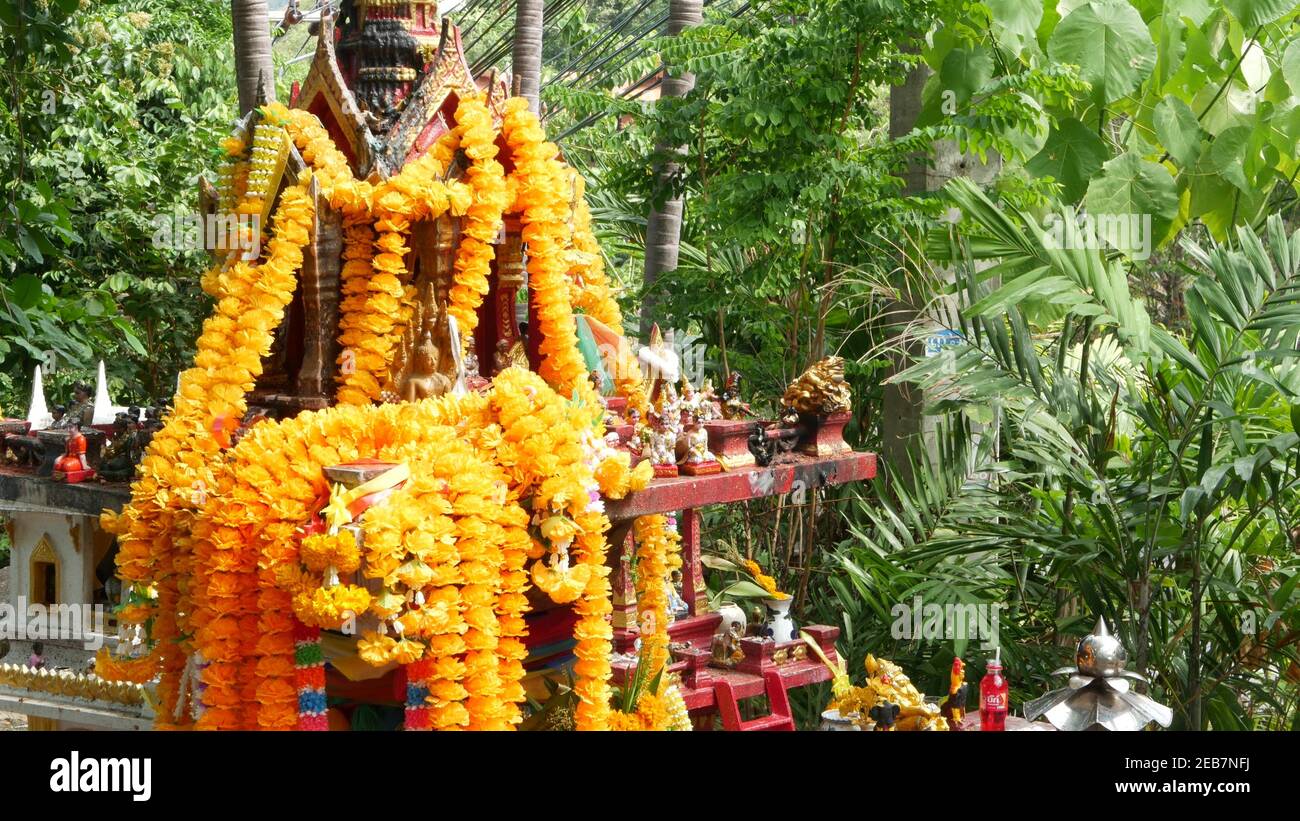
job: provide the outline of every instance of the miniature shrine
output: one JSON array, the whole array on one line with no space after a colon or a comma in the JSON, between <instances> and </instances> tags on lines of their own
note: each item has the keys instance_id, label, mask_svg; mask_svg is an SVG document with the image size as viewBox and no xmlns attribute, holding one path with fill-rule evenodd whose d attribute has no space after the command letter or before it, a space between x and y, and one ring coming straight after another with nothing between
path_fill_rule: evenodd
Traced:
<instances>
[{"instance_id":1,"label":"miniature shrine","mask_svg":"<svg viewBox=\"0 0 1300 821\"><path fill-rule=\"evenodd\" d=\"M206 214L253 228L217 250L203 285L216 304L168 409L100 412L84 391L59 423L35 394L28 420L5 420L0 488L24 551L42 516L76 517L78 568L58 556L44 576L19 574L17 588L55 573L58 600L111 599L117 636L94 658L97 679L142 685L157 727L200 729L511 728L540 725L581 729L795 729L787 691L835 676L837 627L791 624L788 597L771 587L772 625L739 626L709 606L701 558L700 508L874 478L877 458L844 444L851 399L840 359L821 361L789 386L779 420L760 420L743 400L738 374L728 374L721 390L688 381L658 328L643 347L626 338L584 197L584 185L502 77L471 75L456 26L439 16L437 2L357 0L320 19L312 67L286 106L270 102L249 113L227 141L225 169L198 195ZM770 715L745 720L739 702L765 695ZM32 674L0 670L0 688L35 685ZM115 562L117 580L90 582L104 556ZM134 706L134 690L112 693Z\"/></svg>"}]
</instances>

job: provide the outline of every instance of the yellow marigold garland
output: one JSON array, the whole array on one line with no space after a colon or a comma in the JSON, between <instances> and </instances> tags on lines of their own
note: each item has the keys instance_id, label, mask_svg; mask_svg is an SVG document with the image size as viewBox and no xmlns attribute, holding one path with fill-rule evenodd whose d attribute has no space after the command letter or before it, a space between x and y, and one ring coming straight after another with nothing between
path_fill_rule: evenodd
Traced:
<instances>
[{"instance_id":1,"label":"yellow marigold garland","mask_svg":"<svg viewBox=\"0 0 1300 821\"><path fill-rule=\"evenodd\" d=\"M539 350L543 357L540 367L541 376L564 396L576 391L589 400L593 398L586 367L578 348L574 316L569 300L567 272L564 250L569 208L563 168L557 160L558 146L546 141L540 122L524 100L515 98L507 102L502 132L514 158L515 196L512 211L521 215L523 241L528 245L529 290L536 310L541 339Z\"/></svg>"},{"instance_id":2,"label":"yellow marigold garland","mask_svg":"<svg viewBox=\"0 0 1300 821\"><path fill-rule=\"evenodd\" d=\"M641 630L642 656L649 665L649 675L653 677L664 670L669 661L668 613L667 586L670 582L667 558L669 551L669 539L665 516L658 514L639 517L634 524L634 538L638 548L636 582L638 616Z\"/></svg>"},{"instance_id":3,"label":"yellow marigold garland","mask_svg":"<svg viewBox=\"0 0 1300 821\"><path fill-rule=\"evenodd\" d=\"M489 293L489 276L495 252L493 245L501 229L503 213L508 204L504 167L496 160L498 149L490 111L482 97L462 99L456 113L457 129L462 150L472 163L466 174L473 193L473 203L467 211L454 265L454 284L450 291L448 312L456 318L464 343L467 347L478 322L478 310L484 296Z\"/></svg>"}]
</instances>

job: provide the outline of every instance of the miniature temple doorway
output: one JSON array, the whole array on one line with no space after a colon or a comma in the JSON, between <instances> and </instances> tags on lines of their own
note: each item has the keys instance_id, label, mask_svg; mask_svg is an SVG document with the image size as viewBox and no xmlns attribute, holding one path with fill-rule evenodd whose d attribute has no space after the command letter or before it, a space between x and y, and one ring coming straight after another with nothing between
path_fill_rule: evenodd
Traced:
<instances>
[{"instance_id":1,"label":"miniature temple doorway","mask_svg":"<svg viewBox=\"0 0 1300 821\"><path fill-rule=\"evenodd\" d=\"M49 540L48 536L44 536L37 545L30 560L29 571L28 599L30 604L51 605L59 604L59 559Z\"/></svg>"}]
</instances>

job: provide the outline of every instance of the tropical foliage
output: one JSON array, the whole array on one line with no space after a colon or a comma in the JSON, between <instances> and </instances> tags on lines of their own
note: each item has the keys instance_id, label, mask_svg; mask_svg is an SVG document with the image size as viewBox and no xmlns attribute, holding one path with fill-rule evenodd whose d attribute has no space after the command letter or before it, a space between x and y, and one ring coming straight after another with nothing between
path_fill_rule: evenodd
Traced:
<instances>
[{"instance_id":1,"label":"tropical foliage","mask_svg":"<svg viewBox=\"0 0 1300 821\"><path fill-rule=\"evenodd\" d=\"M1049 2L1038 0L989 0L965 5L964 13L934 33L924 59L936 71L926 88L924 123L952 120L970 130L969 143L982 147L981 131L1000 124L997 106L1006 102L1005 90L1027 71L1074 65L1084 86L1063 97L1036 100L1043 114L1033 129L1011 129L1020 154L1006 171L1006 182L1025 177L1051 180L1062 203L1083 204L1094 213L1150 215L1156 247L1174 241L1180 229L1198 220L1218 239L1228 239L1234 225L1260 225L1268 214L1294 198L1300 136L1300 44L1294 36L1294 4L1281 0L1210 2L1205 0Z\"/></svg>"},{"instance_id":2,"label":"tropical foliage","mask_svg":"<svg viewBox=\"0 0 1300 821\"><path fill-rule=\"evenodd\" d=\"M968 182L955 181L949 191L967 219L952 235L936 237L935 257L958 265L957 296L963 307L950 318L967 343L919 363L898 377L928 388L933 413L951 414L953 446L893 502L864 512L854 530L862 539L841 552L849 583L831 584L841 602L861 588L869 601L920 594L929 599L1004 603L1014 637L1002 634L1004 654L1032 680L1028 693L1049 685L1043 675L1069 654L1053 640L1059 632L1077 634L1094 612L1116 614L1138 667L1156 672L1155 691L1174 705L1183 727L1245 728L1277 725L1295 715L1294 694L1275 685L1296 675L1296 550L1292 531L1300 505L1297 438L1293 425L1300 284L1300 232L1288 234L1279 218L1269 219L1263 237L1239 228L1232 244L1189 248L1193 283L1187 298L1193 329L1183 339L1151 323L1142 304L1129 295L1124 269L1078 235L1060 251L1034 216L1000 208ZM871 572L885 560L908 570L891 576L904 589L876 590ZM998 261L977 271L978 260Z\"/></svg>"},{"instance_id":3,"label":"tropical foliage","mask_svg":"<svg viewBox=\"0 0 1300 821\"><path fill-rule=\"evenodd\" d=\"M179 242L179 232L158 230L196 212L198 175L215 164L214 149L230 115L233 76L226 54L230 38L229 15L218 3L109 0L94 3L56 0L0 6L3 89L0 93L0 196L0 372L6 377L0 407L25 406L33 365L85 379L102 357L124 401L170 396L176 370L188 356L204 308L196 280L203 259Z\"/></svg>"}]
</instances>

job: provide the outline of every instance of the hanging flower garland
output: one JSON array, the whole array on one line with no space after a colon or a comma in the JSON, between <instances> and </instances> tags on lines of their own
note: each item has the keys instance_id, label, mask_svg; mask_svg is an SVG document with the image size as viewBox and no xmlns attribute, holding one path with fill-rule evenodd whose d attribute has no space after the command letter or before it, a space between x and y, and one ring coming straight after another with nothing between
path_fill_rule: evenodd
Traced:
<instances>
[{"instance_id":1,"label":"hanging flower garland","mask_svg":"<svg viewBox=\"0 0 1300 821\"><path fill-rule=\"evenodd\" d=\"M181 636L176 614L192 612L193 604L183 600L178 571L189 574L192 514L217 487L215 478L222 465L221 449L229 443L229 434L245 410L244 396L261 372L261 361L271 347L273 333L291 297L313 216L307 190L308 174L284 190L272 221L273 235L263 264L240 260L209 280L219 300L215 314L205 322L193 368L182 374L172 413L153 439L140 467L140 479L133 485L131 502L119 516L104 516L104 529L119 536L118 568L131 596L139 597L151 581L156 582L158 606L150 637L160 646L164 679L160 687L160 702L168 714L174 709L180 672L185 668L185 648L176 640ZM263 123L259 128L279 127Z\"/></svg>"},{"instance_id":2,"label":"hanging flower garland","mask_svg":"<svg viewBox=\"0 0 1300 821\"><path fill-rule=\"evenodd\" d=\"M528 247L529 288L536 311L541 339L539 349L543 357L540 368L541 376L564 396L577 391L594 408L594 395L577 342L575 322L568 294L567 267L564 257L564 238L567 232L568 204L562 167L557 160L558 146L545 141L544 130L524 99L513 98L506 103L502 131L515 163L513 213L520 213L523 226L523 239Z\"/></svg>"},{"instance_id":3,"label":"hanging flower garland","mask_svg":"<svg viewBox=\"0 0 1300 821\"><path fill-rule=\"evenodd\" d=\"M508 204L504 167L496 160L498 150L491 115L484 100L483 96L464 98L456 110L457 129L462 149L471 162L467 175L474 201L467 212L454 265L454 284L449 293L448 313L455 318L461 331L463 344L468 345L478 322L478 309L490 289L488 278L495 253L493 245L501 229L503 213Z\"/></svg>"},{"instance_id":4,"label":"hanging flower garland","mask_svg":"<svg viewBox=\"0 0 1300 821\"><path fill-rule=\"evenodd\" d=\"M663 514L640 516L634 523L634 539L637 545L636 585L638 617L641 629L642 657L649 666L651 676L658 675L669 663L668 611L667 588L670 582L667 560L669 538Z\"/></svg>"}]
</instances>

